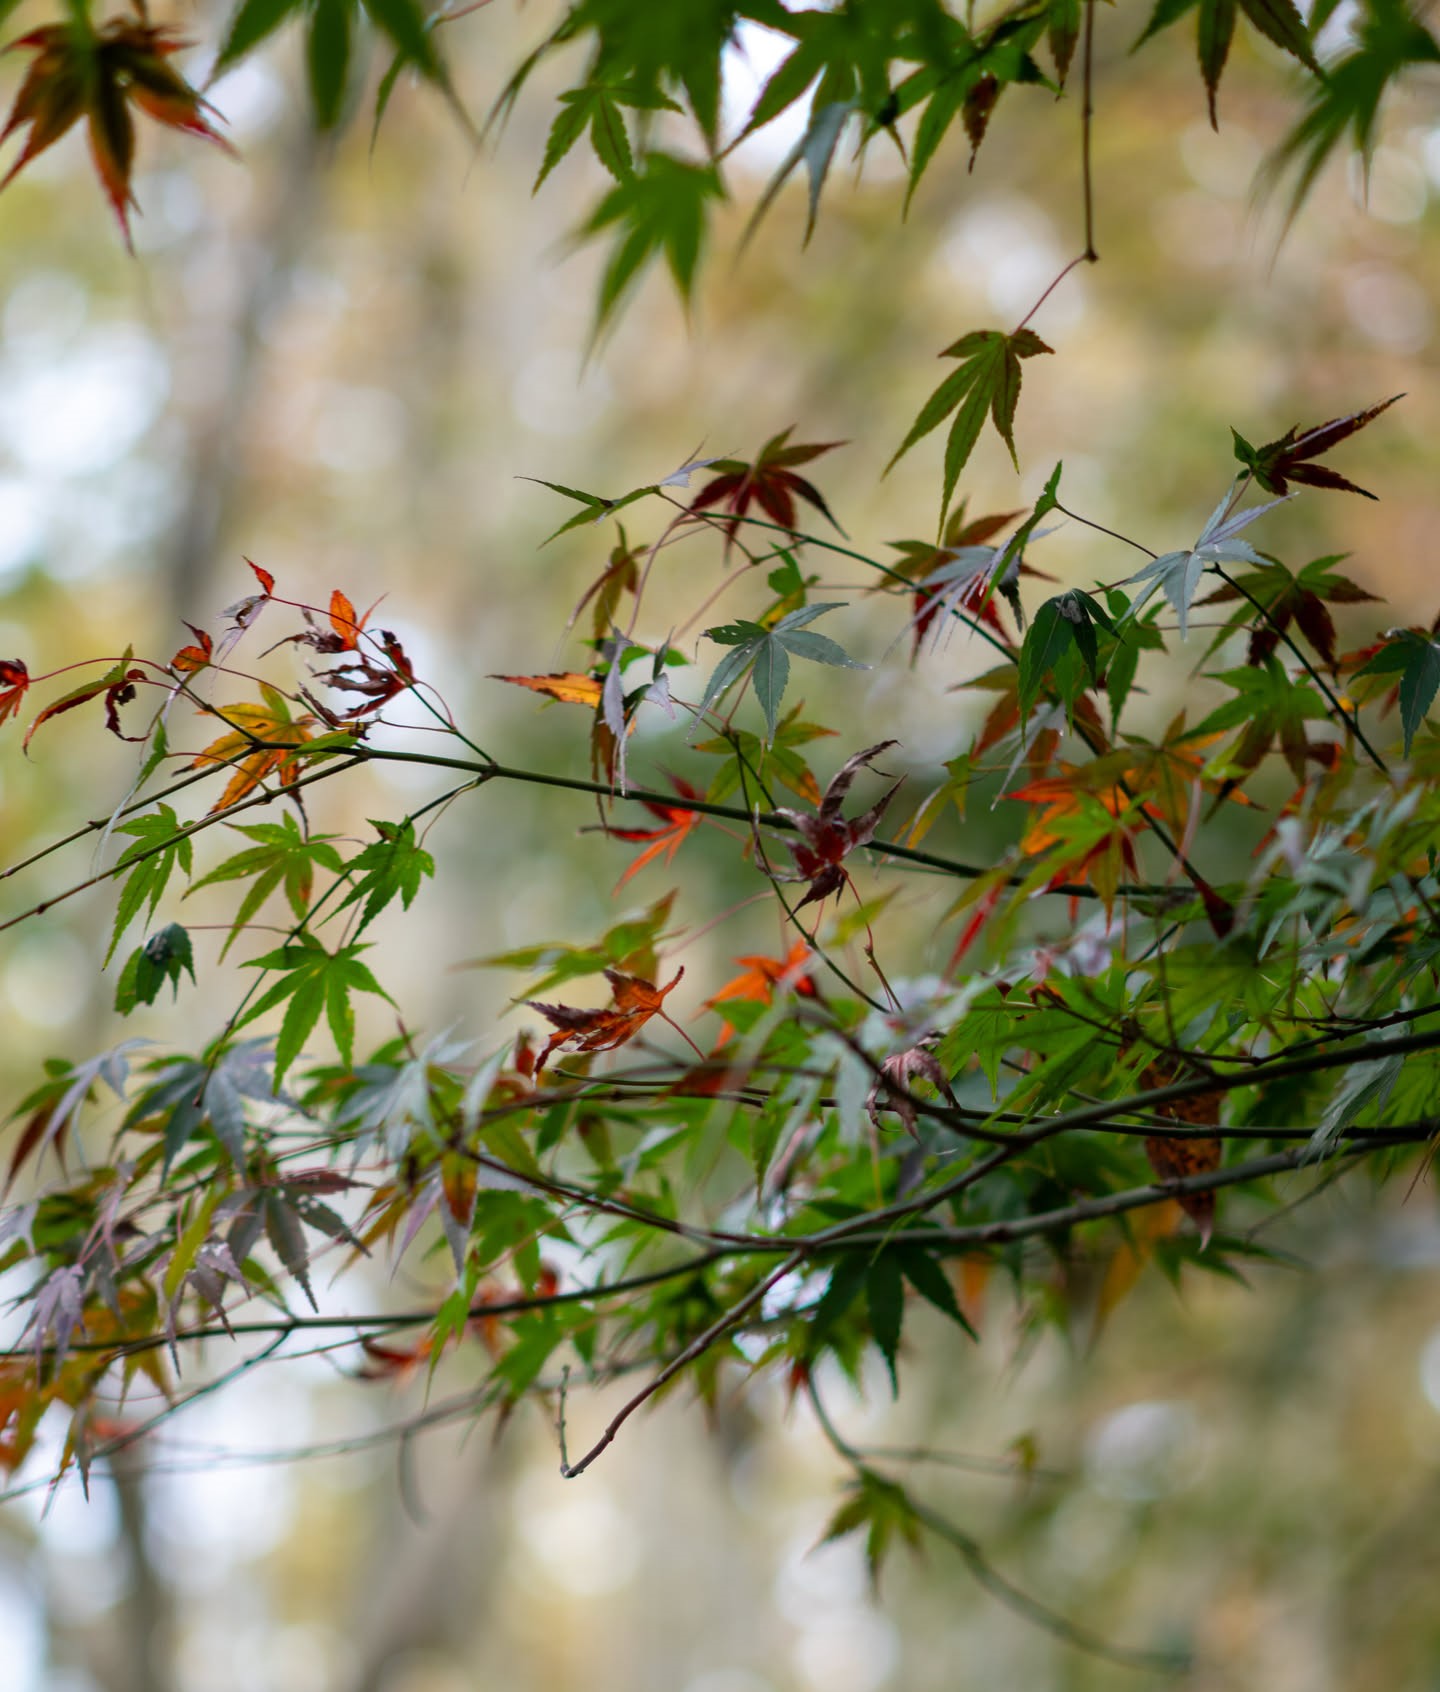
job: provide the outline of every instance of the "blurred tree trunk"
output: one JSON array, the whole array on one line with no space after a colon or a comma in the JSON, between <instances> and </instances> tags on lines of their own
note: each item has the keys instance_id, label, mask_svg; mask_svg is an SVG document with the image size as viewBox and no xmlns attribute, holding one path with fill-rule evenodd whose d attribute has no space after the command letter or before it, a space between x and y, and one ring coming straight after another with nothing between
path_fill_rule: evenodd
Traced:
<instances>
[{"instance_id":1,"label":"blurred tree trunk","mask_svg":"<svg viewBox=\"0 0 1440 1692\"><path fill-rule=\"evenodd\" d=\"M172 1594L151 1560L146 1543L148 1512L145 1483L148 1464L145 1441L137 1441L114 1452L108 1460L116 1490L122 1547L131 1573L130 1588L115 1614L115 1636L119 1645L114 1658L97 1667L97 1676L108 1692L170 1692L175 1683L171 1671L174 1616Z\"/></svg>"}]
</instances>

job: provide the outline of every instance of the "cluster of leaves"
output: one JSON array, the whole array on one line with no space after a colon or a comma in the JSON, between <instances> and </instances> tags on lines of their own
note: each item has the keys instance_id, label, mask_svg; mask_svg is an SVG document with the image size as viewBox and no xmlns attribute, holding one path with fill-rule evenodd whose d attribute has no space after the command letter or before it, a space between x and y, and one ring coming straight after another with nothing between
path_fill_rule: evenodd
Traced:
<instances>
[{"instance_id":1,"label":"cluster of leaves","mask_svg":"<svg viewBox=\"0 0 1440 1692\"><path fill-rule=\"evenodd\" d=\"M1003 663L967 684L989 707L934 789L897 828L902 779L850 801L894 739L848 753L823 787L809 759L826 731L784 708L791 656L841 666L857 660L806 625L836 605L795 560L806 545L791 494L830 514L820 489L789 484L788 436L716 471L676 519L768 571L769 605L708 635L725 650L702 685L671 695L671 649L597 638L591 670L502 678L583 710L619 746L645 703L693 714L671 749L694 765L662 791L623 787L613 765L590 784L606 815L598 838L641 848L615 890L676 860L717 824L738 835L793 938L701 990L708 1045L682 1028L676 892L582 945L566 938L484 961L530 977L515 995L551 1025L545 1044L503 1032L484 1058L447 1036L420 1047L409 1031L365 1051L355 1001L394 1002L366 955L386 910L409 907L435 868L416 815L377 821L363 844L314 828L303 796L313 783L374 759L402 755L481 792L515 773L476 751L389 630L375 630L338 588L323 609L285 599L266 570L218 635L198 627L167 664L123 659L39 709L29 730L93 700L114 735L146 744L141 781L111 826L118 898L109 952L142 927L116 982L122 1014L183 990L238 948L254 983L205 1045L140 1057L134 1040L79 1065L58 1060L17 1110L12 1187L55 1158L61 1179L2 1212L0 1266L32 1268L26 1347L4 1361L3 1461L22 1464L48 1409L68 1411L67 1464L125 1437L124 1392L137 1367L168 1394L183 1395L184 1365L162 1368L152 1347L227 1326L255 1298L271 1300L283 1335L317 1252L428 1254L439 1285L414 1346L367 1341L363 1378L391 1381L475 1341L487 1357L483 1404L512 1405L568 1367L600 1380L642 1346L659 1370L634 1405L682 1365L707 1396L727 1371L780 1367L809 1392L825 1357L855 1376L872 1344L899 1388L913 1299L940 1311L964 1344L984 1318L975 1287L997 1268L1055 1319L1100 1321L1149 1261L1225 1273L1261 1248L1224 1227L1223 1188L1263 1201L1267 1176L1308 1162L1424 1143L1440 1086L1436 933L1440 737L1425 719L1440 673L1434 633L1403 628L1344 651L1329 607L1363 607L1372 597L1326 558L1295 572L1237 536L1282 501L1245 504L1250 483L1309 470L1312 487L1342 486L1318 454L1379 414L1379 407L1241 453L1246 467L1192 545L1154 559L1125 584L1059 591L1023 613L1024 553L1059 500L1059 468L1032 512L950 520L940 545L902 543L902 569L870 561L903 631L925 617L983 632ZM1141 662L1165 662L1208 578L1244 662L1211 673L1214 708L1154 733L1133 725ZM299 626L270 649L307 670L222 705L234 644L289 606ZM943 851L941 813L961 814L973 789L1004 797L1012 844L982 868ZM885 956L884 905L928 885L943 970ZM874 1560L920 1523L865 1469L834 1531L865 1530ZM445 751L389 753L366 736L402 706L445 734ZM1209 832L1220 804L1256 845L1252 871L1220 879ZM174 913L197 894L230 899L231 916L213 947ZM108 1153L67 1175L66 1147L96 1134L108 1099L121 1102ZM603 572L642 608L645 573L624 533ZM198 751L171 749L179 705L224 729ZM19 658L6 660L7 714L18 715L33 680ZM1372 740L1398 698L1405 765ZM182 816L175 795L201 783L219 787L209 809ZM242 843L211 862L200 849L218 829ZM609 988L607 1003L568 1003L586 981ZM771 803L772 780L804 797L805 809ZM278 820L237 817L258 805L283 807ZM691 1050L653 1043L663 1023ZM284 928L256 945L267 912ZM940 879L897 882L919 864ZM644 658L644 686L619 679Z\"/></svg>"},{"instance_id":2,"label":"cluster of leaves","mask_svg":"<svg viewBox=\"0 0 1440 1692\"><path fill-rule=\"evenodd\" d=\"M822 1364L858 1380L872 1348L898 1391L922 1304L967 1345L986 1321L985 1284L1002 1277L1034 1318L1095 1330L1144 1268L1228 1274L1266 1249L1229 1220L1264 1209L1277 1173L1423 1156L1440 1096L1439 734L1427 715L1440 688L1440 627L1377 628L1362 568L1329 556L1294 568L1249 537L1281 532L1285 500L1364 492L1324 460L1393 401L1253 446L1237 432L1223 496L1193 542L1151 557L1128 578L1040 595L1030 555L1061 503L1058 464L1031 510L971 517L957 493L987 416L1012 453L1023 362L1051 349L1024 326L967 333L896 456L949 420L936 539L893 542L888 562L846 543L811 466L840 445L775 435L750 459L692 461L615 499L547 483L577 508L556 534L617 525L570 623L590 617L576 668L499 678L586 716L590 775L506 768L469 737L401 644L337 587L322 607L283 597L273 577L165 659L110 658L36 711L24 735L92 703L143 763L101 836L101 869L63 892L114 883L115 1009L127 1017L235 961L247 972L222 1021L168 1050L130 1039L79 1062L56 1059L14 1113L0 1268L29 1273L23 1343L0 1360L0 1466L25 1464L45 1415L65 1419L65 1468L135 1436L124 1407L136 1371L177 1403L191 1387L183 1342L225 1331L261 1300L278 1344L298 1331L315 1255L423 1260L434 1298L422 1311L354 1318L358 1374L384 1383L466 1350L484 1377L471 1405L504 1411L563 1382L654 1369L570 1475L599 1458L630 1413L681 1373L709 1400L729 1378L772 1369L817 1400ZM911 195L956 119L977 149L1006 86L1063 87L1094 7L1030 0L980 27L934 0L848 0L830 9L580 0L509 84L506 107L540 62L578 45L587 67L560 102L540 180L586 136L613 182L585 229L617 236L601 287L601 322L657 254L689 293L721 183L720 56L742 21L779 31L790 42L745 131L810 98L804 137L774 185L806 166L812 219L842 132L903 147ZM424 818L481 804L511 778L599 805L593 848L622 890L678 865L686 880L586 942L566 936L484 960L547 1025L422 1041L385 985L383 934L435 872ZM842 608L815 557L868 569L914 659L958 628L989 645L994 667L955 684L974 709L939 769L898 773L900 742L808 719L789 698L794 660L836 671L869 663L812 625ZM121 222L129 209L130 105L208 136L201 97L169 69L175 38L144 20L91 25L82 10L21 43L36 54L8 128L29 127L22 165L84 117ZM722 580L755 598L686 652L642 630L648 584L675 535L711 536ZM675 957L714 912L701 855L726 840L783 934L727 982ZM317 119L333 124L346 106L354 5L244 0L220 54L229 66L287 22L304 20ZM433 770L437 795L358 841L312 823L313 789L386 757ZM933 1531L982 1569L978 1548L834 1437L856 1480L831 1529L865 1534L870 1559ZM1206 654L1201 713L1150 723L1142 674L1173 663L1198 604L1225 607ZM407 0L363 0L370 18L406 63L449 91L430 19ZM1241 1L1246 18L1314 75L1313 37L1286 0ZM1193 0L1211 112L1234 26L1234 5ZM651 146L650 115L680 109L698 126L701 161ZM641 713L665 735L668 789L632 780ZM17 656L0 660L0 725L46 683ZM955 833L980 796L1004 838L976 865ZM229 659L259 622L294 619L242 673ZM1324 111L1363 75L1346 59L1315 96ZM919 918L919 948L892 941L891 904ZM193 895L225 908L223 924L188 924ZM1145 40L1190 10L1161 0ZM653 542L625 533L640 513L660 513ZM424 728L399 751L370 733ZM1356 55L1381 50L1383 7ZM1426 56L1412 19L1403 63Z\"/></svg>"}]
</instances>

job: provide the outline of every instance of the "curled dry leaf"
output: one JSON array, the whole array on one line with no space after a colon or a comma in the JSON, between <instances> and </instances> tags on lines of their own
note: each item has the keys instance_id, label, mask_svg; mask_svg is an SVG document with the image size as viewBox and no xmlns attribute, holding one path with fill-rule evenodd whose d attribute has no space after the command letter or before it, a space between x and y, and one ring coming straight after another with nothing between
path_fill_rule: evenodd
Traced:
<instances>
[{"instance_id":1,"label":"curled dry leaf","mask_svg":"<svg viewBox=\"0 0 1440 1692\"><path fill-rule=\"evenodd\" d=\"M555 1048L572 1043L577 1051L589 1053L614 1049L630 1041L652 1017L658 1015L694 1046L663 1009L663 1001L684 976L683 968L662 988L640 978L611 969L603 971L612 988L614 1003L609 1007L590 1010L526 1000L556 1028L535 1064L535 1073L541 1072Z\"/></svg>"},{"instance_id":2,"label":"curled dry leaf","mask_svg":"<svg viewBox=\"0 0 1440 1692\"><path fill-rule=\"evenodd\" d=\"M922 1037L916 1044L882 1061L881 1070L866 1099L866 1108L874 1127L880 1129L880 1112L889 1111L900 1117L906 1131L917 1139L917 1107L912 1095L912 1081L919 1077L932 1083L951 1107L958 1109L959 1105L950 1082L933 1054L931 1047L939 1035L931 1034Z\"/></svg>"},{"instance_id":3,"label":"curled dry leaf","mask_svg":"<svg viewBox=\"0 0 1440 1692\"><path fill-rule=\"evenodd\" d=\"M801 842L787 842L799 874L794 878L810 883L800 907L839 892L849 879L843 860L856 848L871 841L880 819L902 784L898 781L862 816L847 820L841 815L842 804L859 770L898 742L889 739L865 749L847 760L827 787L817 812L812 816L781 807L776 812L791 822L801 837Z\"/></svg>"},{"instance_id":4,"label":"curled dry leaf","mask_svg":"<svg viewBox=\"0 0 1440 1692\"><path fill-rule=\"evenodd\" d=\"M1145 1142L1147 1156L1158 1181L1165 1182L1214 1171L1221 1165L1222 1148L1220 1138L1207 1136L1179 1139L1150 1135ZM1155 1113L1192 1127L1218 1124L1222 1094L1217 1090L1158 1104ZM1176 1194L1181 1208L1198 1224L1202 1245L1207 1245L1212 1233L1215 1211L1215 1195L1213 1191ZM1188 1078L1188 1074L1153 1063L1142 1073L1141 1084L1145 1089L1160 1088Z\"/></svg>"}]
</instances>

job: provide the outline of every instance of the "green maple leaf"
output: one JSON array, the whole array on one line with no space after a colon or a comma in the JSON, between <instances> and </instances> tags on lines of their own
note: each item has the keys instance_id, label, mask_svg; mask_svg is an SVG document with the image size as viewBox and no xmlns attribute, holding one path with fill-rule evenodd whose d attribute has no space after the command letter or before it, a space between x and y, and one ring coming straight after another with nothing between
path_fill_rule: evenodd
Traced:
<instances>
[{"instance_id":1,"label":"green maple leaf","mask_svg":"<svg viewBox=\"0 0 1440 1692\"><path fill-rule=\"evenodd\" d=\"M995 330L968 333L940 355L961 359L961 364L931 395L887 466L887 472L917 442L955 412L946 445L941 521L942 529L956 483L975 446L988 413L1018 469L1013 437L1013 425L1022 379L1021 360L1054 350L1031 331L1023 328L1011 336Z\"/></svg>"},{"instance_id":2,"label":"green maple leaf","mask_svg":"<svg viewBox=\"0 0 1440 1692\"><path fill-rule=\"evenodd\" d=\"M323 1010L342 1061L348 1068L353 1056L354 1014L349 999L353 992L366 992L393 1001L358 957L364 946L347 945L330 954L313 936L303 935L246 965L277 973L279 977L234 1025L238 1029L288 1000L275 1052L274 1084L277 1090L286 1071L299 1055Z\"/></svg>"},{"instance_id":3,"label":"green maple leaf","mask_svg":"<svg viewBox=\"0 0 1440 1692\"><path fill-rule=\"evenodd\" d=\"M753 669L754 686L767 722L768 740L773 742L777 732L779 706L788 680L791 655L835 667L869 668L851 658L836 642L806 629L804 625L841 605L833 602L805 607L786 616L770 628L746 620L705 630L707 637L733 649L722 659L710 679L696 717L696 732L703 722L705 713L740 676Z\"/></svg>"},{"instance_id":4,"label":"green maple leaf","mask_svg":"<svg viewBox=\"0 0 1440 1692\"><path fill-rule=\"evenodd\" d=\"M1287 216L1293 218L1332 152L1344 141L1347 133L1367 167L1374 150L1380 106L1391 86L1419 67L1440 63L1440 44L1401 0L1365 0L1354 49L1329 68L1325 80L1312 89L1307 112L1266 162L1263 173L1271 185L1293 165L1297 172ZM1333 10L1333 5L1317 8L1317 24Z\"/></svg>"},{"instance_id":5,"label":"green maple leaf","mask_svg":"<svg viewBox=\"0 0 1440 1692\"><path fill-rule=\"evenodd\" d=\"M419 0L242 0L232 17L211 77L219 77L289 23L307 20L306 51L307 74L317 125L324 130L339 123L351 78L354 26L362 12L398 52L396 67L408 64L449 94L449 75L435 45L430 20ZM382 89L381 101L388 99L388 85Z\"/></svg>"},{"instance_id":6,"label":"green maple leaf","mask_svg":"<svg viewBox=\"0 0 1440 1692\"><path fill-rule=\"evenodd\" d=\"M1197 52L1206 89L1212 126L1218 127L1216 99L1219 82L1227 60L1236 22L1237 0L1159 0L1146 27L1132 51L1195 8L1197 12ZM1257 30L1317 75L1322 74L1315 58L1306 24L1291 0L1238 0L1238 7Z\"/></svg>"},{"instance_id":7,"label":"green maple leaf","mask_svg":"<svg viewBox=\"0 0 1440 1692\"><path fill-rule=\"evenodd\" d=\"M1414 629L1402 628L1392 632L1390 640L1355 674L1360 675L1399 674L1399 698L1405 754L1408 758L1415 734L1423 722L1440 686L1440 642Z\"/></svg>"},{"instance_id":8,"label":"green maple leaf","mask_svg":"<svg viewBox=\"0 0 1440 1692\"><path fill-rule=\"evenodd\" d=\"M614 229L617 238L601 280L595 326L596 335L605 327L631 285L650 262L663 254L683 300L688 304L707 231L709 201L724 198L719 176L713 167L693 165L658 150L647 155L642 167L621 181L600 201L578 233L583 241Z\"/></svg>"},{"instance_id":9,"label":"green maple leaf","mask_svg":"<svg viewBox=\"0 0 1440 1692\"><path fill-rule=\"evenodd\" d=\"M238 907L220 955L221 959L271 894L281 886L295 917L303 918L310 902L314 872L318 867L338 874L343 867L340 855L331 843L335 836L303 836L293 817L287 814L282 823L239 826L235 829L254 843L192 883L188 893L216 884L254 878Z\"/></svg>"}]
</instances>

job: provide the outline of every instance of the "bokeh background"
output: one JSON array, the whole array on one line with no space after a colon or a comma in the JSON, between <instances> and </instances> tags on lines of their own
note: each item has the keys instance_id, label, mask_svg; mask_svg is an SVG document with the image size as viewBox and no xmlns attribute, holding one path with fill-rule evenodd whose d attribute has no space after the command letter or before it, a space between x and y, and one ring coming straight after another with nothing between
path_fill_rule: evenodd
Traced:
<instances>
[{"instance_id":1,"label":"bokeh background","mask_svg":"<svg viewBox=\"0 0 1440 1692\"><path fill-rule=\"evenodd\" d=\"M440 102L402 83L372 148L367 96L338 140L311 134L297 43L285 39L210 90L244 159L143 131L135 260L125 254L76 137L43 156L0 199L0 651L40 670L129 646L162 656L251 588L247 556L297 599L373 601L478 740L509 762L586 774L583 718L487 678L584 664L565 620L610 543L589 529L540 545L571 509L528 477L617 494L699 455L750 454L775 431L847 443L814 469L860 549L934 533L939 437L880 474L939 371L934 354L969 327L1015 324L1080 244L1075 102L1010 91L973 170L952 142L901 220L901 165L877 146L860 169L837 165L816 236L802 252L803 189L789 188L740 258L736 247L756 197L795 137L778 124L737 153L714 256L688 315L661 276L647 280L614 333L588 352L600 254L571 238L606 179L578 157L530 193L565 64L538 75L505 127L477 152ZM48 1444L0 1508L0 1692L823 1692L1146 1685L1146 1676L1086 1659L985 1595L945 1547L893 1557L877 1596L853 1539L818 1547L841 1477L808 1412L772 1383L730 1381L709 1415L679 1389L642 1418L582 1482L560 1480L552 1404L526 1405L499 1430L464 1409L484 1362L447 1364L433 1382L363 1382L353 1346L258 1366L162 1425L81 1489L45 1487ZM1096 1334L975 1276L965 1289L983 1344L912 1316L898 1404L882 1376L825 1390L856 1441L950 1454L897 1469L983 1543L1007 1576L1117 1641L1196 1644L1196 1690L1439 1686L1440 1234L1431 1179L1371 1190L1358 1174L1294 1211L1308 1175L1237 1221L1289 1260L1233 1281L1144 1275ZM1252 193L1258 165L1292 118L1294 87L1242 30L1212 133L1187 38L1126 57L1137 20L1101 17L1096 152L1099 265L1068 277L1034 323L1059 356L1026 364L1017 473L995 439L978 448L964 487L975 513L1027 506L1059 458L1069 505L1162 551L1192 538L1231 476L1229 425L1257 440L1406 391L1406 401L1346 449L1345 469L1382 502L1307 497L1272 520L1265 539L1295 565L1332 552L1405 623L1435 616L1439 89L1393 105L1368 179L1337 162L1291 229ZM381 939L411 1025L487 1042L514 1027L514 975L451 967L508 947L592 936L615 918L614 884L634 850L580 829L595 818L563 794L498 785L461 800L431 833L438 881ZM0 1099L18 1101L45 1052L80 1058L127 1034L202 1043L236 984L202 952L200 990L117 1025L98 966L111 918L103 892L74 899L0 937ZM826 623L873 671L796 677L810 716L866 741L896 736L917 797L972 734L981 708L951 689L985 657L958 636L909 665L902 608L812 553L849 606ZM0 756L6 861L118 803L134 773L129 750L79 712ZM734 956L780 939L730 841L700 839L623 890L619 908L684 887L677 943L695 977L726 980ZM549 22L536 5L486 8L446 28L460 94L480 114ZM722 581L717 548L693 541L667 553L639 633L658 641ZM1031 553L1062 582L1117 581L1137 562L1112 540L1070 523ZM886 914L901 974L937 968L951 947L925 887ZM330 1309L425 1301L440 1271L408 1263L322 1292ZM351 831L437 791L430 776L378 777L323 821ZM0 917L18 913L94 867L87 843L0 886ZM775 38L747 30L726 70L732 133L775 57ZM1204 705L1205 681L1183 667L1150 680L1155 720ZM677 733L640 742L636 768L706 775ZM184 19L199 81L225 15L205 5ZM982 813L949 838L973 858L999 845L1006 822ZM235 1368L237 1352L217 1347L188 1379ZM604 1397L572 1404L575 1425L601 1425ZM753 612L742 587L715 614Z\"/></svg>"}]
</instances>

